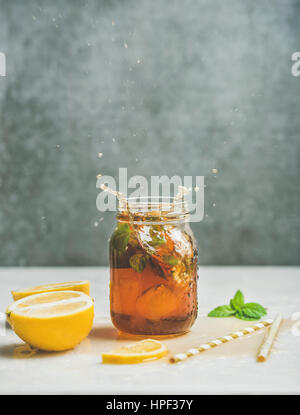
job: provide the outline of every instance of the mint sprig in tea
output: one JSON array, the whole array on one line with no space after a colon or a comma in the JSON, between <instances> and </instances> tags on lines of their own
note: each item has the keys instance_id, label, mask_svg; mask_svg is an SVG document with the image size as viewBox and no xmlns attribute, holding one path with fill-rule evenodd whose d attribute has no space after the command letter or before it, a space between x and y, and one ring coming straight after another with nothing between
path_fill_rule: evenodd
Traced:
<instances>
[{"instance_id":1,"label":"mint sprig in tea","mask_svg":"<svg viewBox=\"0 0 300 415\"><path fill-rule=\"evenodd\" d=\"M197 314L197 252L195 240L188 222L188 213L182 199L173 201L149 200L136 203L123 203L117 216L117 224L110 241L110 258L111 276L110 293L111 315L113 323L119 330L133 334L158 335L175 334L187 331L195 321Z\"/></svg>"}]
</instances>

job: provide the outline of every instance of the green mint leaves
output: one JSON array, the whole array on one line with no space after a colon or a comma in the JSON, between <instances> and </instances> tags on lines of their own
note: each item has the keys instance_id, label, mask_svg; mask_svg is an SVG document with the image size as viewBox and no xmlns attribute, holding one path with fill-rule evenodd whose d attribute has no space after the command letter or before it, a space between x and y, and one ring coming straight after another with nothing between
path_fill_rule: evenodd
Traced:
<instances>
[{"instance_id":1,"label":"green mint leaves","mask_svg":"<svg viewBox=\"0 0 300 415\"><path fill-rule=\"evenodd\" d=\"M225 305L217 307L211 311L208 315L210 317L228 317L233 315L237 312L236 311L232 309L230 305Z\"/></svg>"},{"instance_id":2,"label":"green mint leaves","mask_svg":"<svg viewBox=\"0 0 300 415\"><path fill-rule=\"evenodd\" d=\"M160 231L153 226L153 228L151 228L149 234L150 232L151 241L148 242L148 244L154 248L158 247L165 244L166 243L166 239L165 241L164 237Z\"/></svg>"},{"instance_id":3,"label":"green mint leaves","mask_svg":"<svg viewBox=\"0 0 300 415\"><path fill-rule=\"evenodd\" d=\"M175 256L171 255L167 255L169 256L164 256L163 259L165 263L169 265L174 266L178 264L178 260Z\"/></svg>"},{"instance_id":4,"label":"green mint leaves","mask_svg":"<svg viewBox=\"0 0 300 415\"><path fill-rule=\"evenodd\" d=\"M230 305L224 305L217 307L207 314L210 317L224 317L235 316L235 317L243 320L247 320L251 321L260 319L262 316L266 315L267 312L265 308L259 304L254 302L248 303L244 303L244 296L242 292L238 290L230 301Z\"/></svg>"},{"instance_id":5,"label":"green mint leaves","mask_svg":"<svg viewBox=\"0 0 300 415\"><path fill-rule=\"evenodd\" d=\"M132 255L129 260L130 265L132 269L139 273L143 272L149 258L149 256L142 253L139 253Z\"/></svg>"},{"instance_id":6,"label":"green mint leaves","mask_svg":"<svg viewBox=\"0 0 300 415\"><path fill-rule=\"evenodd\" d=\"M130 228L128 224L126 223L119 223L117 227L112 235L110 242L112 247L118 252L118 255L122 255L125 251L129 240L130 234Z\"/></svg>"},{"instance_id":7,"label":"green mint leaves","mask_svg":"<svg viewBox=\"0 0 300 415\"><path fill-rule=\"evenodd\" d=\"M240 312L244 304L244 296L243 294L239 289L235 294L233 298L230 301L230 305L232 309Z\"/></svg>"},{"instance_id":8,"label":"green mint leaves","mask_svg":"<svg viewBox=\"0 0 300 415\"><path fill-rule=\"evenodd\" d=\"M139 229L135 230L127 223L119 223L111 236L110 245L115 255L117 255L121 263L126 267L130 266L135 272L139 273L143 272L148 262L158 275L163 278L166 278L168 274L163 268L164 264L173 267L179 263L179 259L172 255L166 255L162 257L163 264L161 266L155 258L154 254L161 246L166 244L165 232L162 226L156 225L151 226L149 233L149 241L148 239L144 245L140 240L138 235ZM141 231L141 240L143 235ZM149 249L150 246L153 249Z\"/></svg>"},{"instance_id":9,"label":"green mint leaves","mask_svg":"<svg viewBox=\"0 0 300 415\"><path fill-rule=\"evenodd\" d=\"M154 236L151 241L148 242L150 246L154 247L155 248L165 244L166 243L165 239L161 238L157 237L159 236Z\"/></svg>"},{"instance_id":10,"label":"green mint leaves","mask_svg":"<svg viewBox=\"0 0 300 415\"><path fill-rule=\"evenodd\" d=\"M258 319L265 315L266 315L266 309L262 306L260 304L254 303L247 303L243 306L242 311L242 315L244 315L249 319Z\"/></svg>"}]
</instances>

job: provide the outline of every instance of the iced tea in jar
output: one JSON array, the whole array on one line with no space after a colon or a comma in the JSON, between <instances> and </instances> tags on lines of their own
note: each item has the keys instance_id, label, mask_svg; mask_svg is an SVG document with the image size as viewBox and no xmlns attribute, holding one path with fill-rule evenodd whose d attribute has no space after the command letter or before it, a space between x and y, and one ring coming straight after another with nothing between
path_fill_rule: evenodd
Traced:
<instances>
[{"instance_id":1,"label":"iced tea in jar","mask_svg":"<svg viewBox=\"0 0 300 415\"><path fill-rule=\"evenodd\" d=\"M189 224L189 216L184 203L169 199L153 199L141 198L139 202L128 201L126 207L119 208L117 216L117 225L110 239L110 305L112 322L118 330L132 334L147 335L166 335L184 333L192 326L197 316L197 250L195 240Z\"/></svg>"}]
</instances>

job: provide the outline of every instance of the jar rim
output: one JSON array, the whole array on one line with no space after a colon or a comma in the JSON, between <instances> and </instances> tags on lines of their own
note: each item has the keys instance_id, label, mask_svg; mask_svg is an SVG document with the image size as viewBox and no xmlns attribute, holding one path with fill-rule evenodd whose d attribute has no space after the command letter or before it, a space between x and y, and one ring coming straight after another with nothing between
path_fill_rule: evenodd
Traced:
<instances>
[{"instance_id":1,"label":"jar rim","mask_svg":"<svg viewBox=\"0 0 300 415\"><path fill-rule=\"evenodd\" d=\"M151 196L140 196L136 197L130 197L125 200L119 200L118 209L118 218L124 221L128 221L140 223L141 221L146 222L151 222L152 224L166 222L171 223L169 222L187 221L189 217L189 210L186 202L183 198L179 200L175 197ZM126 215L129 218L126 220Z\"/></svg>"}]
</instances>

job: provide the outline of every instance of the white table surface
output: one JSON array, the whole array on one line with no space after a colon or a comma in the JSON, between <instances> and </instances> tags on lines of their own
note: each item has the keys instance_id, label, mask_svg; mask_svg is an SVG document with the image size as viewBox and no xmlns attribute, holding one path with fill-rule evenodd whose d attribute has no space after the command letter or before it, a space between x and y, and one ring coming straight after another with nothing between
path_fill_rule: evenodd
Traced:
<instances>
[{"instance_id":1,"label":"white table surface","mask_svg":"<svg viewBox=\"0 0 300 415\"><path fill-rule=\"evenodd\" d=\"M230 344L223 345L226 354L218 354L215 349L189 359L178 365L170 365L166 359L135 365L102 365L101 360L101 352L120 342L109 320L108 284L109 278L108 267L81 267L73 268L65 267L61 268L0 268L0 304L2 313L11 301L10 289L29 287L44 283L86 279L91 280L91 293L95 300L96 317L94 327L88 338L72 351L61 353L47 353L39 352L30 357L20 354L23 343L11 330L5 329L3 317L0 328L0 393L17 394L58 394L90 394L146 394L150 393L183 394L272 393L270 394L285 393L300 394L300 338L289 328L281 331L268 362L256 363L255 354L243 351L250 340L245 338L236 340L240 345L240 353L231 353ZM192 330L192 335L201 341L205 333L201 333L201 322L209 310L228 301L238 288L245 292L246 300L259 302L268 307L268 317L274 317L279 311L288 319L296 312L300 313L300 267L199 267L199 313L198 322ZM229 325L236 329L245 327L245 323L234 318L228 319L210 319L221 328L216 335L223 335ZM186 340L182 336L169 342L169 348L175 350L177 345Z\"/></svg>"}]
</instances>

